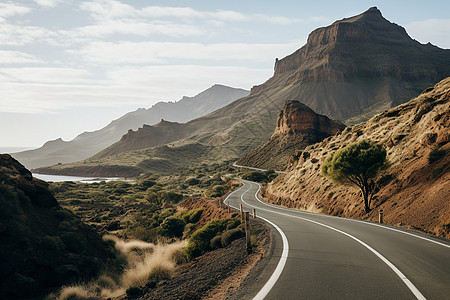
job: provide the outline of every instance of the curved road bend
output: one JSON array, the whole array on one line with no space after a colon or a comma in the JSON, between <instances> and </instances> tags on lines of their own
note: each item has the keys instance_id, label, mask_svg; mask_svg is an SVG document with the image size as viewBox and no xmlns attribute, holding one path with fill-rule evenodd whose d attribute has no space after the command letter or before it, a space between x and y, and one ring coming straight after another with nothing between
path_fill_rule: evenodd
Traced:
<instances>
[{"instance_id":1,"label":"curved road bend","mask_svg":"<svg viewBox=\"0 0 450 300\"><path fill-rule=\"evenodd\" d=\"M257 183L242 180L243 186L229 195L225 202L237 209L242 202L246 211L255 208L258 217L262 218L278 228L286 238L284 242L278 236L276 245L278 253L284 251L277 268L279 272L275 271L268 283L257 294L248 296L258 299L428 299L450 299L450 241L430 236L388 226L348 219L316 214L274 206L263 202L256 197L260 187Z\"/></svg>"}]
</instances>

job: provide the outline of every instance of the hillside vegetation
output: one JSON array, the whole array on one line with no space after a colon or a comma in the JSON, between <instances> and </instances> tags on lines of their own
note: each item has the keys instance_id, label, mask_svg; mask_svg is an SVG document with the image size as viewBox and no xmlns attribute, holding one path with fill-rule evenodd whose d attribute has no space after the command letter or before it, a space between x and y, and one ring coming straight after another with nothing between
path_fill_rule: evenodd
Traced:
<instances>
[{"instance_id":1,"label":"hillside vegetation","mask_svg":"<svg viewBox=\"0 0 450 300\"><path fill-rule=\"evenodd\" d=\"M266 189L264 195L270 202L313 212L371 220L377 220L379 210L383 209L386 223L401 225L446 237L450 237L450 208L448 200L450 192L450 78L446 78L435 86L427 89L418 97L404 104L377 115L368 121L345 129L340 133L321 142L307 147L302 151L298 151L291 159L291 165L287 173L279 175ZM374 196L371 213L365 214L363 207L360 192L357 187L336 185L321 174L321 168L326 158L339 149L362 140L374 141L385 147L390 166L377 180L379 190Z\"/></svg>"}]
</instances>

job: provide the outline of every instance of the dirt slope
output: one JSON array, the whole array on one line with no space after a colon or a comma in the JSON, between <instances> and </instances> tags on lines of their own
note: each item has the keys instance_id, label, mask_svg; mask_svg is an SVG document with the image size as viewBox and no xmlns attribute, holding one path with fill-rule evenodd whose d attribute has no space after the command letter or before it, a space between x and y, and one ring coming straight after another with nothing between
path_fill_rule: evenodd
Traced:
<instances>
[{"instance_id":1,"label":"dirt slope","mask_svg":"<svg viewBox=\"0 0 450 300\"><path fill-rule=\"evenodd\" d=\"M366 122L344 130L343 132L328 138L297 153L291 160L292 164L288 173L278 176L267 188L265 195L271 202L308 211L371 220L377 220L379 209L383 209L386 223L406 226L445 237L450 237L450 150L450 78L446 78L435 86L424 91L421 95L407 103L380 114ZM391 166L382 177L380 183L382 187L375 198L372 211L366 215L363 210L362 200L358 188L346 186L338 186L321 175L321 166L324 160L338 149L362 139L366 139L380 143L386 147ZM439 159L430 163L428 157L432 151Z\"/></svg>"}]
</instances>

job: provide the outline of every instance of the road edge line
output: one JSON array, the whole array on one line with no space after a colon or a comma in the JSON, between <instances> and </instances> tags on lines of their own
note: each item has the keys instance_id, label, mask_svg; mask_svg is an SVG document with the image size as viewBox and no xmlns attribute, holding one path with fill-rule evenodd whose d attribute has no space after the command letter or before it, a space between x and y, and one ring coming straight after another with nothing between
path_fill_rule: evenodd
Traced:
<instances>
[{"instance_id":1,"label":"road edge line","mask_svg":"<svg viewBox=\"0 0 450 300\"><path fill-rule=\"evenodd\" d=\"M374 254L381 260L389 267L393 270L395 274L399 277L410 290L418 300L427 300L423 295L414 285L398 268L382 255L369 245L350 234L338 229L328 225L312 220L298 216L295 216L279 212L273 211L268 210L263 208L259 208L259 209L286 216L303 220L333 230L346 236L354 240L366 248ZM262 202L257 195L259 188L255 195L256 199ZM247 205L251 207L255 207L254 206L242 201ZM257 183L260 189L261 186Z\"/></svg>"},{"instance_id":2,"label":"road edge line","mask_svg":"<svg viewBox=\"0 0 450 300\"><path fill-rule=\"evenodd\" d=\"M268 280L258 293L254 296L253 300L260 300L264 299L276 283L280 276L285 266L289 253L289 244L286 236L282 230L275 224L267 219L260 216L256 216L259 218L273 226L279 233L281 235L283 244L283 249L281 254L280 259L274 271ZM229 194L224 200L223 203L225 203L231 195L244 187L244 184L243 186ZM241 195L241 201L248 205L243 199L243 195L251 189L251 184L249 188ZM238 210L240 209L231 205L229 206L233 208Z\"/></svg>"},{"instance_id":3,"label":"road edge line","mask_svg":"<svg viewBox=\"0 0 450 300\"><path fill-rule=\"evenodd\" d=\"M438 241L433 240L429 238L423 237L416 234L405 231L400 229L387 227L382 225L361 220L354 219L341 217L322 214L315 214L317 215L329 218L334 218L351 221L354 222L362 223L368 225L374 226L388 230L394 231L397 232L417 238L445 247L450 248L450 245L445 244ZM259 199L258 195L260 188L261 190L261 186L259 183L255 182L259 187L258 191L255 194L256 199L263 204L267 206L273 207L282 210L293 211L297 211L308 214L314 214L314 213L306 211L299 210L282 207L265 202Z\"/></svg>"}]
</instances>

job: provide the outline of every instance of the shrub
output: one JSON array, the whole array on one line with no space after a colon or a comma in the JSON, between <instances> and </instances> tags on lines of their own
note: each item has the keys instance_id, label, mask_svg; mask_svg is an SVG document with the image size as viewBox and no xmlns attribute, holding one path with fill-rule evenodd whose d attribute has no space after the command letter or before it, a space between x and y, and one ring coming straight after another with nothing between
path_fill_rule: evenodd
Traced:
<instances>
[{"instance_id":1,"label":"shrub","mask_svg":"<svg viewBox=\"0 0 450 300\"><path fill-rule=\"evenodd\" d=\"M78 253L82 252L86 245L86 243L82 235L72 232L67 232L62 234L61 233L61 238L64 243L68 249Z\"/></svg>"},{"instance_id":2,"label":"shrub","mask_svg":"<svg viewBox=\"0 0 450 300\"><path fill-rule=\"evenodd\" d=\"M222 235L221 239L221 243L223 247L225 247L231 244L231 242L243 236L244 236L244 231L240 228L233 228L233 229L225 231Z\"/></svg>"},{"instance_id":3,"label":"shrub","mask_svg":"<svg viewBox=\"0 0 450 300\"><path fill-rule=\"evenodd\" d=\"M443 171L444 170L443 167L439 167L441 168L437 168L432 171L432 178L434 179L439 177L439 176Z\"/></svg>"},{"instance_id":4,"label":"shrub","mask_svg":"<svg viewBox=\"0 0 450 300\"><path fill-rule=\"evenodd\" d=\"M252 171L244 174L242 177L245 180L260 182L265 181L267 180L267 176L264 172L258 171Z\"/></svg>"},{"instance_id":5,"label":"shrub","mask_svg":"<svg viewBox=\"0 0 450 300\"><path fill-rule=\"evenodd\" d=\"M60 237L56 236L44 236L41 241L42 246L49 250L57 252L61 252L62 251L65 249L65 246L63 242Z\"/></svg>"},{"instance_id":6,"label":"shrub","mask_svg":"<svg viewBox=\"0 0 450 300\"><path fill-rule=\"evenodd\" d=\"M267 177L267 181L269 182L276 178L278 175L277 173L271 173L273 174L269 174Z\"/></svg>"},{"instance_id":7,"label":"shrub","mask_svg":"<svg viewBox=\"0 0 450 300\"><path fill-rule=\"evenodd\" d=\"M219 197L223 196L226 192L227 189L226 188L224 185L216 185L211 189L206 192L207 197Z\"/></svg>"},{"instance_id":8,"label":"shrub","mask_svg":"<svg viewBox=\"0 0 450 300\"><path fill-rule=\"evenodd\" d=\"M438 161L444 157L446 153L446 150L440 149L437 147L430 152L430 153L428 157L428 160L430 164L431 164Z\"/></svg>"},{"instance_id":9,"label":"shrub","mask_svg":"<svg viewBox=\"0 0 450 300\"><path fill-rule=\"evenodd\" d=\"M217 235L226 229L226 227L231 220L232 219L223 219L219 220L215 220L210 222L194 233L189 240L189 243L186 249L186 253L191 259L201 255L210 250L211 250L211 240Z\"/></svg>"},{"instance_id":10,"label":"shrub","mask_svg":"<svg viewBox=\"0 0 450 300\"><path fill-rule=\"evenodd\" d=\"M172 191L167 192L161 194L162 198L163 198L168 202L176 203L180 202L183 198L183 195Z\"/></svg>"},{"instance_id":11,"label":"shrub","mask_svg":"<svg viewBox=\"0 0 450 300\"><path fill-rule=\"evenodd\" d=\"M218 234L220 235L216 235L213 239L212 237L210 244L210 248L214 250L222 247L222 235Z\"/></svg>"},{"instance_id":12,"label":"shrub","mask_svg":"<svg viewBox=\"0 0 450 300\"><path fill-rule=\"evenodd\" d=\"M172 217L167 217L160 226L161 228L161 234L162 234L169 237L181 237L183 234L185 223L184 221L178 218Z\"/></svg>"},{"instance_id":13,"label":"shrub","mask_svg":"<svg viewBox=\"0 0 450 300\"><path fill-rule=\"evenodd\" d=\"M60 224L58 225L58 229L62 231L74 231L76 230L76 226L75 225L72 221L67 220L60 222Z\"/></svg>"},{"instance_id":14,"label":"shrub","mask_svg":"<svg viewBox=\"0 0 450 300\"><path fill-rule=\"evenodd\" d=\"M197 223L199 220L203 212L203 209L198 209L194 210L191 210L187 212L183 215L183 219L187 225L188 222L189 223Z\"/></svg>"},{"instance_id":15,"label":"shrub","mask_svg":"<svg viewBox=\"0 0 450 300\"><path fill-rule=\"evenodd\" d=\"M56 211L55 210L54 214L56 217L62 220L67 219L71 219L73 218L73 214L69 211L67 210L61 209Z\"/></svg>"},{"instance_id":16,"label":"shrub","mask_svg":"<svg viewBox=\"0 0 450 300\"><path fill-rule=\"evenodd\" d=\"M148 179L146 179L144 180L139 183L140 187L140 189L144 191L151 187L155 185L156 183L155 181Z\"/></svg>"}]
</instances>

